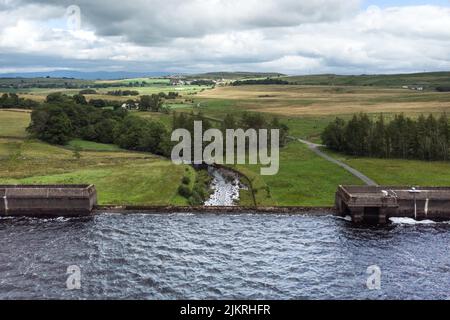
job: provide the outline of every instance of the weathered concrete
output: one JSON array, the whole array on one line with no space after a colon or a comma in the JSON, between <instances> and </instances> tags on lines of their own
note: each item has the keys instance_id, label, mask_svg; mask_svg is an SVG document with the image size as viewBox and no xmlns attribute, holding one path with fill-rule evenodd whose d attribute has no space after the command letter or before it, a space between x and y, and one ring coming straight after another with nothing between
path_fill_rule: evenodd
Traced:
<instances>
[{"instance_id":1,"label":"weathered concrete","mask_svg":"<svg viewBox=\"0 0 450 320\"><path fill-rule=\"evenodd\" d=\"M436 187L418 187L413 189L409 187L367 186L340 186L336 194L336 209L339 215L350 215L355 223L368 222L383 224L387 222L390 217L404 217L413 218L417 220L429 219L436 220L446 220L450 219L450 188Z\"/></svg>"},{"instance_id":2,"label":"weathered concrete","mask_svg":"<svg viewBox=\"0 0 450 320\"><path fill-rule=\"evenodd\" d=\"M96 188L92 185L0 185L0 216L71 216L90 215L97 202Z\"/></svg>"},{"instance_id":3,"label":"weathered concrete","mask_svg":"<svg viewBox=\"0 0 450 320\"><path fill-rule=\"evenodd\" d=\"M211 206L198 206L194 207L186 206L112 206L95 206L95 213L107 213L128 214L132 214L136 213L141 214L181 213L230 214L241 214L245 213L254 214L281 214L304 215L324 216L331 215L336 213L335 208L331 207L252 207L232 206L228 207L224 206L217 207Z\"/></svg>"}]
</instances>

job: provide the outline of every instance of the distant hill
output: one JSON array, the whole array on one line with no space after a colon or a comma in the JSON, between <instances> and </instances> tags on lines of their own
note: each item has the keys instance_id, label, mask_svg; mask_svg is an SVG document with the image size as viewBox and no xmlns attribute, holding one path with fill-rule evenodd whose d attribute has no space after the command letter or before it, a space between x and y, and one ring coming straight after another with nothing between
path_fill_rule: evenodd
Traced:
<instances>
[{"instance_id":1,"label":"distant hill","mask_svg":"<svg viewBox=\"0 0 450 320\"><path fill-rule=\"evenodd\" d=\"M119 71L113 72L105 71L83 72L71 70L66 70L64 71L38 72L22 73L8 73L0 74L0 78L47 78L45 77L56 78L81 79L86 80L113 80L134 78L155 77L160 77L170 75L166 72L127 72Z\"/></svg>"},{"instance_id":2,"label":"distant hill","mask_svg":"<svg viewBox=\"0 0 450 320\"><path fill-rule=\"evenodd\" d=\"M248 72L211 72L209 73L204 73L200 74L188 75L187 78L191 78L214 79L223 79L232 80L247 79L255 78L278 77L287 76L280 73L270 73Z\"/></svg>"},{"instance_id":3,"label":"distant hill","mask_svg":"<svg viewBox=\"0 0 450 320\"><path fill-rule=\"evenodd\" d=\"M422 86L429 89L433 89L440 86L450 86L450 72L432 72L428 73L399 74L387 75L336 75L330 74L318 75L296 76L285 77L283 78L291 83L302 85L320 85L351 86L366 86L389 87L416 86Z\"/></svg>"}]
</instances>

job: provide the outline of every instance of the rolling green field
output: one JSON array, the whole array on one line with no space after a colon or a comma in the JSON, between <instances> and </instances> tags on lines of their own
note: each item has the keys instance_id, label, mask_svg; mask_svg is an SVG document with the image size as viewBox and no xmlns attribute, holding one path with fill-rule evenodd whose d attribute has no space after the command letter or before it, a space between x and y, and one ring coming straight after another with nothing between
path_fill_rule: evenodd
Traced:
<instances>
[{"instance_id":1,"label":"rolling green field","mask_svg":"<svg viewBox=\"0 0 450 320\"><path fill-rule=\"evenodd\" d=\"M166 85L170 84L170 79L160 78L134 78L132 79L111 80L98 80L94 82L97 84L122 84L126 85L133 84L137 82L140 83L144 82L147 84L166 84Z\"/></svg>"},{"instance_id":2,"label":"rolling green field","mask_svg":"<svg viewBox=\"0 0 450 320\"><path fill-rule=\"evenodd\" d=\"M422 114L450 112L450 93L426 92L416 92L411 90L384 88L308 86L289 85L291 86L256 85L250 86L218 88L201 94L194 101L201 104L201 112L207 116L221 119L228 113L239 114L245 111L262 112L268 117L276 116L289 126L291 136L321 143L320 133L337 116L347 119L357 112L368 112L370 117L377 117L382 112L387 121L397 113L403 113L414 118ZM286 148L281 150L280 171L276 176L260 176L258 166L238 166L237 168L249 177L256 192L257 203L263 205L302 205L306 206L329 205L333 203L334 193L339 184L361 184L361 182L339 167L324 160L298 142L291 142ZM394 159L350 158L333 153L333 157L338 158L379 183L392 185L443 186L450 186L450 162L440 162L412 161ZM245 195L243 201L251 201L250 197Z\"/></svg>"},{"instance_id":3,"label":"rolling green field","mask_svg":"<svg viewBox=\"0 0 450 320\"><path fill-rule=\"evenodd\" d=\"M90 141L80 140L76 139L69 142L70 143L66 146L70 148L70 149L84 151L126 151L121 149L118 146L110 144L106 144L98 143Z\"/></svg>"},{"instance_id":4,"label":"rolling green field","mask_svg":"<svg viewBox=\"0 0 450 320\"><path fill-rule=\"evenodd\" d=\"M101 144L79 140L72 141L67 147L53 146L39 141L26 139L25 129L29 122L29 114L21 112L0 111L0 184L95 184L98 192L100 204L159 205L187 205L187 200L178 195L177 190L184 175L190 176L195 181L195 172L190 166L175 166L168 160L149 154L124 151L115 146ZM77 158L74 151L69 149L80 147L80 157Z\"/></svg>"},{"instance_id":5,"label":"rolling green field","mask_svg":"<svg viewBox=\"0 0 450 320\"><path fill-rule=\"evenodd\" d=\"M446 85L449 78L447 73L432 74L379 76L314 76L286 78L290 81L307 85L282 85L222 86L213 89L194 86L172 87L156 81L146 87L122 87L128 90L137 90L142 94L148 94L178 90L184 97L167 103L173 112L202 112L204 116L218 124L228 113L238 117L245 112L260 112L268 118L277 117L289 126L291 136L321 143L320 133L337 116L347 119L357 112L366 112L371 117L376 117L382 112L386 120L401 112L413 118L421 114L450 112L450 94L431 91L421 92L399 88L402 84L421 83L431 86ZM187 176L194 182L197 173L188 166L180 167L172 165L170 161L147 154L129 152L112 145L106 145L79 140L71 141L67 147L56 147L28 139L25 129L29 122L29 114L21 112L0 111L0 183L95 183L99 190L101 203L120 204L187 204L185 199L176 194L183 176ZM280 152L280 173L275 176L260 176L259 166L239 165L234 167L250 180L257 205L276 206L328 206L333 204L335 190L339 184L362 184L359 180L341 168L321 158L299 142L292 141ZM354 158L329 152L333 156L357 169L380 184L398 185L439 186L450 185L450 162L431 162L390 159ZM173 114L134 112L137 116L160 121L170 130L172 125ZM48 92L61 91L57 89L28 89L26 96L42 101ZM98 95L88 95L87 98L129 99L129 97L105 96L106 91L121 89L115 87L98 89ZM241 205L253 205L253 195L243 190L241 197ZM124 86L130 81L148 81L144 79L123 79ZM79 90L67 89L66 93L73 94ZM80 151L81 156L78 160L75 155L76 150Z\"/></svg>"},{"instance_id":6,"label":"rolling green field","mask_svg":"<svg viewBox=\"0 0 450 320\"><path fill-rule=\"evenodd\" d=\"M246 174L252 182L253 187L257 204L265 206L330 206L334 205L334 195L338 185L342 184L359 185L363 183L343 169L319 157L311 151L304 145L298 142L290 142L288 146L282 149L280 155L280 169L278 174L273 176L260 176L260 167L255 165L238 165L236 168ZM247 196L243 201L252 201ZM243 203L248 205L251 203Z\"/></svg>"},{"instance_id":7,"label":"rolling green field","mask_svg":"<svg viewBox=\"0 0 450 320\"><path fill-rule=\"evenodd\" d=\"M41 102L45 101L48 94L59 92L68 95L76 95L81 89L72 86L80 86L91 87L98 93L86 95L86 99L102 99L112 101L126 101L130 99L139 99L139 96L119 96L109 95L108 91L127 90L138 91L140 95L149 95L162 93L177 92L181 97L169 104L176 108L186 102L185 99L189 99L197 94L211 89L213 86L185 85L180 85L174 86L170 84L170 79L160 78L143 78L116 80L99 80L97 81L53 78L48 79L44 78L38 78L34 79L0 79L0 95L4 93L16 93L21 97ZM95 85L103 86L96 89ZM51 87L53 85L58 87Z\"/></svg>"},{"instance_id":8,"label":"rolling green field","mask_svg":"<svg viewBox=\"0 0 450 320\"><path fill-rule=\"evenodd\" d=\"M401 87L405 85L423 85L426 87L433 89L438 86L450 86L450 72L433 72L429 73L398 74L388 75L334 75L330 74L320 75L298 76L288 77L282 78L290 82L303 85L339 86L364 86L387 87Z\"/></svg>"},{"instance_id":9,"label":"rolling green field","mask_svg":"<svg viewBox=\"0 0 450 320\"><path fill-rule=\"evenodd\" d=\"M0 110L0 137L15 137L22 138L26 137L26 128L30 121L30 114L25 112L19 111L10 111Z\"/></svg>"},{"instance_id":10,"label":"rolling green field","mask_svg":"<svg viewBox=\"0 0 450 320\"><path fill-rule=\"evenodd\" d=\"M450 162L434 161L425 161L394 159L386 159L366 158L350 157L329 151L325 151L335 158L341 160L346 163L365 174L381 185L397 186L401 185L410 186L450 186Z\"/></svg>"}]
</instances>

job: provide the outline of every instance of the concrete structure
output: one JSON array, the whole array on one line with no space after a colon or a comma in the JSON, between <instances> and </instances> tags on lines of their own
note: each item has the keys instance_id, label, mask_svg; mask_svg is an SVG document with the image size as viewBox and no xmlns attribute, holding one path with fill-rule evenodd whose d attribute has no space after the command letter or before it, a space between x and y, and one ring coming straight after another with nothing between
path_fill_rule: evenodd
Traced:
<instances>
[{"instance_id":1,"label":"concrete structure","mask_svg":"<svg viewBox=\"0 0 450 320\"><path fill-rule=\"evenodd\" d=\"M97 203L97 194L94 185L41 185L0 185L0 216L58 216L73 216L90 215Z\"/></svg>"},{"instance_id":2,"label":"concrete structure","mask_svg":"<svg viewBox=\"0 0 450 320\"><path fill-rule=\"evenodd\" d=\"M413 218L417 220L429 219L436 220L450 219L450 188L428 187L419 188L399 187L365 186L339 186L336 196L336 205L337 213L344 216L348 215L352 217L352 222L359 223L365 222L382 224L387 223L389 218L394 217L404 217Z\"/></svg>"}]
</instances>

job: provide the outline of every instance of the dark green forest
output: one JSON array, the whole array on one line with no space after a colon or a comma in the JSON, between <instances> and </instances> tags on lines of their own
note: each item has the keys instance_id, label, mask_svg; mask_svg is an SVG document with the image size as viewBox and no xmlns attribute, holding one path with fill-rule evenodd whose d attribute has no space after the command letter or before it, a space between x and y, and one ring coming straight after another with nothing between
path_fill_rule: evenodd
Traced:
<instances>
[{"instance_id":1,"label":"dark green forest","mask_svg":"<svg viewBox=\"0 0 450 320\"><path fill-rule=\"evenodd\" d=\"M367 115L362 113L354 116L348 122L338 117L326 127L322 134L322 141L329 149L350 155L386 158L416 159L423 160L449 160L449 142L450 134L448 120L446 113L437 118L431 114L427 116L421 115L416 119L409 118L402 114L396 115L391 121L387 122L382 114L374 120Z\"/></svg>"}]
</instances>

